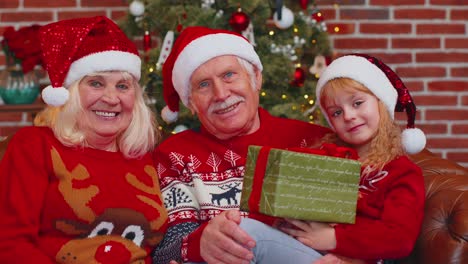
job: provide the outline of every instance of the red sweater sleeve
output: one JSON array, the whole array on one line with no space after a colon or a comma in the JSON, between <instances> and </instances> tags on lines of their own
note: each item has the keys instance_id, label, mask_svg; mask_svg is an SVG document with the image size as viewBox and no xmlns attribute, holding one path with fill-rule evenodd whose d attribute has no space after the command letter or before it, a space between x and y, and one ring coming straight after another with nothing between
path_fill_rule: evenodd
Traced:
<instances>
[{"instance_id":1,"label":"red sweater sleeve","mask_svg":"<svg viewBox=\"0 0 468 264\"><path fill-rule=\"evenodd\" d=\"M44 169L45 159L40 150L39 136L28 134L29 129L24 129L17 132L10 142L6 152L0 164L0 225L3 229L0 233L0 263L53 263L52 260L41 251L34 241L38 241L38 232L40 224L41 212L45 194L47 190L48 175Z\"/></svg>"},{"instance_id":2,"label":"red sweater sleeve","mask_svg":"<svg viewBox=\"0 0 468 264\"><path fill-rule=\"evenodd\" d=\"M204 230L208 223L209 222L204 222L204 223L200 225L197 229L188 236L187 241L188 245L187 250L187 260L194 262L202 262L204 261L202 257L201 258L200 247L200 242L201 236Z\"/></svg>"},{"instance_id":3,"label":"red sweater sleeve","mask_svg":"<svg viewBox=\"0 0 468 264\"><path fill-rule=\"evenodd\" d=\"M358 213L356 219L355 224L339 224L335 226L337 247L331 252L354 258L365 259L395 259L407 256L412 250L420 230L423 218L425 194L423 177L420 168L415 165L405 158L402 158L399 163L394 163L392 167L387 169L390 173L397 174L396 178L389 182L390 186L388 187L383 195L383 209L379 217L372 218L368 216Z\"/></svg>"}]
</instances>

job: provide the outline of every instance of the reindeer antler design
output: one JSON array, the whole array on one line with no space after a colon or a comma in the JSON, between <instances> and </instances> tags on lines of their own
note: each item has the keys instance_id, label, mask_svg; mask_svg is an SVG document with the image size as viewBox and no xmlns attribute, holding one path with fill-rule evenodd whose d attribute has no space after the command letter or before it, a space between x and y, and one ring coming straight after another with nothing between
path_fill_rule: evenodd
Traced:
<instances>
[{"instance_id":1,"label":"reindeer antler design","mask_svg":"<svg viewBox=\"0 0 468 264\"><path fill-rule=\"evenodd\" d=\"M87 205L91 199L99 193L99 189L97 186L91 185L85 188L75 189L73 187L73 180L83 180L89 178L89 173L83 165L79 164L71 171L67 170L67 169L57 150L52 147L51 153L53 168L56 175L59 179L58 189L62 194L65 200L71 207L77 217L88 222L92 222L95 218L95 214L89 206Z\"/></svg>"},{"instance_id":2,"label":"reindeer antler design","mask_svg":"<svg viewBox=\"0 0 468 264\"><path fill-rule=\"evenodd\" d=\"M154 167L147 165L144 169L147 174L151 177L152 182L152 186L149 186L138 180L136 176L130 173L127 174L126 177L127 182L137 189L145 193L153 195L158 195L160 190L158 178L157 173ZM155 201L145 196L141 195L137 195L136 197L146 204L156 209L159 213L159 217L151 221L150 225L153 230L157 230L166 222L167 216L166 209L162 205L162 201L160 205Z\"/></svg>"}]
</instances>

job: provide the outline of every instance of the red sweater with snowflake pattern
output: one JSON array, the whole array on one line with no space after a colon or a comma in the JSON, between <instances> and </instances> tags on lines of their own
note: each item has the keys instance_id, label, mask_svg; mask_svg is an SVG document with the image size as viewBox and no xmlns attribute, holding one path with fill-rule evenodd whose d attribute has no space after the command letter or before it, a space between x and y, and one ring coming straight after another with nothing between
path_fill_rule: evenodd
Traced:
<instances>
[{"instance_id":1,"label":"red sweater with snowflake pattern","mask_svg":"<svg viewBox=\"0 0 468 264\"><path fill-rule=\"evenodd\" d=\"M199 240L205 224L212 218L225 210L238 209L239 205L248 147L250 145L270 146L275 148L304 147L314 144L326 134L331 131L327 128L295 120L274 117L259 107L260 128L254 133L225 140L219 140L202 128L200 132L189 130L173 135L161 143L155 151L155 157L158 173L160 177L162 193L169 216L169 227L188 222L194 222L202 225L185 238L179 253L184 261L191 261L198 262L202 261L199 250Z\"/></svg>"}]
</instances>

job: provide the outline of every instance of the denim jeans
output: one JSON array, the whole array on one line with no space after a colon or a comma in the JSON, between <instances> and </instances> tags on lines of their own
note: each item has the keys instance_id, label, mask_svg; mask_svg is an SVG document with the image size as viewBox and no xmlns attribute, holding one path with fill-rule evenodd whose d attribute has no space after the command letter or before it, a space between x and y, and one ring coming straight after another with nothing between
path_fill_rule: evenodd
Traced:
<instances>
[{"instance_id":1,"label":"denim jeans","mask_svg":"<svg viewBox=\"0 0 468 264\"><path fill-rule=\"evenodd\" d=\"M256 220L245 218L241 221L240 227L248 233L256 242L256 246L252 250L255 258L251 261L251 264L283 264L287 263L304 264L310 264L322 256L320 253L296 240L292 237L274 228Z\"/></svg>"},{"instance_id":2,"label":"denim jeans","mask_svg":"<svg viewBox=\"0 0 468 264\"><path fill-rule=\"evenodd\" d=\"M283 264L285 263L310 264L322 256L319 252L307 246L290 236L272 227L255 220L247 218L244 218L241 222L240 227L246 231L256 242L256 247L253 248L254 258L250 263L265 264Z\"/></svg>"}]
</instances>

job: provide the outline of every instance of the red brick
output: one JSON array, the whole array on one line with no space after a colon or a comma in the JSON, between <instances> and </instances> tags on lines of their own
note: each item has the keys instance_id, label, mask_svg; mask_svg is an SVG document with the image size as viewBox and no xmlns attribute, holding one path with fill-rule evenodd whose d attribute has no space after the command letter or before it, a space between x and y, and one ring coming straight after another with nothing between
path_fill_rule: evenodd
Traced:
<instances>
[{"instance_id":1,"label":"red brick","mask_svg":"<svg viewBox=\"0 0 468 264\"><path fill-rule=\"evenodd\" d=\"M355 33L355 25L350 23L327 23L327 30L329 34L334 34L338 35L351 34ZM339 31L335 31L336 26L337 27L339 28Z\"/></svg>"},{"instance_id":2,"label":"red brick","mask_svg":"<svg viewBox=\"0 0 468 264\"><path fill-rule=\"evenodd\" d=\"M123 20L127 15L127 11L111 11L111 13L110 18L115 21Z\"/></svg>"},{"instance_id":3,"label":"red brick","mask_svg":"<svg viewBox=\"0 0 468 264\"><path fill-rule=\"evenodd\" d=\"M19 7L19 0L4 0L0 1L0 8L15 8Z\"/></svg>"},{"instance_id":4,"label":"red brick","mask_svg":"<svg viewBox=\"0 0 468 264\"><path fill-rule=\"evenodd\" d=\"M336 11L335 9L327 8L320 8L322 6L319 6L320 10L326 22L328 20L332 20L336 19Z\"/></svg>"},{"instance_id":5,"label":"red brick","mask_svg":"<svg viewBox=\"0 0 468 264\"><path fill-rule=\"evenodd\" d=\"M465 0L430 0L430 4L435 5L453 5L457 6L464 5L468 5L468 2Z\"/></svg>"},{"instance_id":6,"label":"red brick","mask_svg":"<svg viewBox=\"0 0 468 264\"><path fill-rule=\"evenodd\" d=\"M3 53L0 55L0 65L5 65L6 61L6 58Z\"/></svg>"},{"instance_id":7,"label":"red brick","mask_svg":"<svg viewBox=\"0 0 468 264\"><path fill-rule=\"evenodd\" d=\"M96 16L101 15L105 16L106 14L105 10L91 10L87 11L70 11L58 12L58 20L70 19L74 18L85 17Z\"/></svg>"},{"instance_id":8,"label":"red brick","mask_svg":"<svg viewBox=\"0 0 468 264\"><path fill-rule=\"evenodd\" d=\"M446 75L446 69L442 67L427 67L420 66L416 67L397 67L396 72L401 78L406 77L445 77Z\"/></svg>"},{"instance_id":9,"label":"red brick","mask_svg":"<svg viewBox=\"0 0 468 264\"><path fill-rule=\"evenodd\" d=\"M453 24L443 24L437 23L439 24L422 24L416 25L416 30L417 34L466 34L465 25L452 23Z\"/></svg>"},{"instance_id":10,"label":"red brick","mask_svg":"<svg viewBox=\"0 0 468 264\"><path fill-rule=\"evenodd\" d=\"M20 122L22 119L22 112L0 112L0 122L13 122L15 121Z\"/></svg>"},{"instance_id":11,"label":"red brick","mask_svg":"<svg viewBox=\"0 0 468 264\"><path fill-rule=\"evenodd\" d=\"M386 24L380 23L373 24L367 23L361 23L359 28L361 33L370 34L407 34L411 33L412 26L408 23L384 23Z\"/></svg>"},{"instance_id":12,"label":"red brick","mask_svg":"<svg viewBox=\"0 0 468 264\"><path fill-rule=\"evenodd\" d=\"M419 52L417 53L416 54L416 62L459 62L464 63L468 61L468 52Z\"/></svg>"},{"instance_id":13,"label":"red brick","mask_svg":"<svg viewBox=\"0 0 468 264\"><path fill-rule=\"evenodd\" d=\"M24 12L6 12L2 13L1 17L1 21L4 22L15 22L28 21L32 19L30 18L34 18L34 21L38 21L47 22L52 21L53 17L53 15L52 11L48 12L49 11L37 12L26 12L22 11Z\"/></svg>"},{"instance_id":14,"label":"red brick","mask_svg":"<svg viewBox=\"0 0 468 264\"><path fill-rule=\"evenodd\" d=\"M416 122L416 127L422 130L426 135L433 134L446 134L448 131L447 125L445 124L421 124L420 122Z\"/></svg>"},{"instance_id":15,"label":"red brick","mask_svg":"<svg viewBox=\"0 0 468 264\"><path fill-rule=\"evenodd\" d=\"M466 20L467 16L468 15L466 15L468 11L466 10L451 10L450 15L450 20Z\"/></svg>"},{"instance_id":16,"label":"red brick","mask_svg":"<svg viewBox=\"0 0 468 264\"><path fill-rule=\"evenodd\" d=\"M388 8L376 8L370 9L372 8L361 9L341 8L340 11L340 19L343 20L378 20L389 19L389 12L390 12Z\"/></svg>"},{"instance_id":17,"label":"red brick","mask_svg":"<svg viewBox=\"0 0 468 264\"><path fill-rule=\"evenodd\" d=\"M426 109L425 112L425 116L426 120L462 120L464 121L468 115L468 110L460 109L442 109L438 110L430 109Z\"/></svg>"},{"instance_id":18,"label":"red brick","mask_svg":"<svg viewBox=\"0 0 468 264\"><path fill-rule=\"evenodd\" d=\"M335 39L334 42L334 47L338 49L352 49L358 51L358 50L377 49L386 49L388 45L386 44L388 44L386 39L364 38L345 38L343 39Z\"/></svg>"},{"instance_id":19,"label":"red brick","mask_svg":"<svg viewBox=\"0 0 468 264\"><path fill-rule=\"evenodd\" d=\"M463 92L468 90L468 81L432 81L428 83L428 90L430 91L437 92L442 91Z\"/></svg>"},{"instance_id":20,"label":"red brick","mask_svg":"<svg viewBox=\"0 0 468 264\"><path fill-rule=\"evenodd\" d=\"M408 117L406 113L407 112L395 112L394 118L401 127L402 129L406 127L407 123L407 119ZM418 107L416 114L416 123L420 124L422 115L423 110L420 110Z\"/></svg>"},{"instance_id":21,"label":"red brick","mask_svg":"<svg viewBox=\"0 0 468 264\"><path fill-rule=\"evenodd\" d=\"M409 92L418 91L423 91L424 89L424 83L421 81L405 81L403 80L405 84L405 86L411 91Z\"/></svg>"},{"instance_id":22,"label":"red brick","mask_svg":"<svg viewBox=\"0 0 468 264\"><path fill-rule=\"evenodd\" d=\"M408 53L390 53L386 52L382 53L372 52L371 55L375 57L380 59L382 61L387 64L393 64L408 63L412 62L412 54Z\"/></svg>"},{"instance_id":23,"label":"red brick","mask_svg":"<svg viewBox=\"0 0 468 264\"><path fill-rule=\"evenodd\" d=\"M0 127L0 136L10 136L17 132L18 130L22 128L22 126L10 126L6 127Z\"/></svg>"},{"instance_id":24,"label":"red brick","mask_svg":"<svg viewBox=\"0 0 468 264\"><path fill-rule=\"evenodd\" d=\"M455 106L457 105L458 97L456 96L449 96L445 95L441 96L435 95L413 95L413 98L416 104L416 105L433 106Z\"/></svg>"},{"instance_id":25,"label":"red brick","mask_svg":"<svg viewBox=\"0 0 468 264\"><path fill-rule=\"evenodd\" d=\"M446 38L445 41L445 47L448 48L453 48L466 49L468 46L468 38Z\"/></svg>"},{"instance_id":26,"label":"red brick","mask_svg":"<svg viewBox=\"0 0 468 264\"><path fill-rule=\"evenodd\" d=\"M340 1L340 6L353 5L363 5L365 4L365 0L348 0L346 1ZM334 5L338 2L335 0L320 0L316 3L320 6L330 5Z\"/></svg>"},{"instance_id":27,"label":"red brick","mask_svg":"<svg viewBox=\"0 0 468 264\"><path fill-rule=\"evenodd\" d=\"M468 96L462 96L461 99L461 104L464 106L468 106Z\"/></svg>"},{"instance_id":28,"label":"red brick","mask_svg":"<svg viewBox=\"0 0 468 264\"><path fill-rule=\"evenodd\" d=\"M448 137L450 138L427 138L427 146L431 148L441 148L445 149L450 148L468 148L468 139L458 138Z\"/></svg>"},{"instance_id":29,"label":"red brick","mask_svg":"<svg viewBox=\"0 0 468 264\"><path fill-rule=\"evenodd\" d=\"M451 77L468 77L468 67L454 67L450 69L450 73Z\"/></svg>"},{"instance_id":30,"label":"red brick","mask_svg":"<svg viewBox=\"0 0 468 264\"><path fill-rule=\"evenodd\" d=\"M452 127L452 134L468 134L468 124L453 124Z\"/></svg>"},{"instance_id":31,"label":"red brick","mask_svg":"<svg viewBox=\"0 0 468 264\"><path fill-rule=\"evenodd\" d=\"M445 10L435 9L409 9L406 8L402 9L396 9L394 12L394 18L397 19L409 19L413 20L422 19L445 19L446 17L446 12Z\"/></svg>"},{"instance_id":32,"label":"red brick","mask_svg":"<svg viewBox=\"0 0 468 264\"><path fill-rule=\"evenodd\" d=\"M424 4L425 0L370 0L370 4L373 5L386 5L384 6L391 5L419 5Z\"/></svg>"},{"instance_id":33,"label":"red brick","mask_svg":"<svg viewBox=\"0 0 468 264\"><path fill-rule=\"evenodd\" d=\"M392 48L408 49L419 48L427 48L431 49L440 48L441 46L441 40L438 38L428 38L430 39L422 38L396 38L392 39Z\"/></svg>"},{"instance_id":34,"label":"red brick","mask_svg":"<svg viewBox=\"0 0 468 264\"><path fill-rule=\"evenodd\" d=\"M44 7L73 7L77 5L76 2L76 0L71 1L69 0L56 0L52 1L36 0L24 0L24 6L28 8L35 7L39 7L37 8Z\"/></svg>"},{"instance_id":35,"label":"red brick","mask_svg":"<svg viewBox=\"0 0 468 264\"><path fill-rule=\"evenodd\" d=\"M81 6L84 7L119 7L128 6L128 2L127 1L119 0L98 0L100 1L92 0L81 0Z\"/></svg>"}]
</instances>

